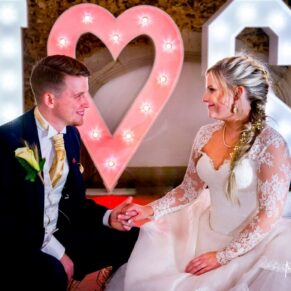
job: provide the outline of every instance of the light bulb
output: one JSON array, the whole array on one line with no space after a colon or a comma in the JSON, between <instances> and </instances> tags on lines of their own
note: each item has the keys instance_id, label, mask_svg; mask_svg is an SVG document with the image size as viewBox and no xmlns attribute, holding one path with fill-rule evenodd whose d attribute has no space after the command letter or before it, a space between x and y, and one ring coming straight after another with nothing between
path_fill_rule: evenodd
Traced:
<instances>
[{"instance_id":1,"label":"light bulb","mask_svg":"<svg viewBox=\"0 0 291 291\"><path fill-rule=\"evenodd\" d=\"M121 34L119 32L115 32L111 34L110 37L111 41L115 44L119 44L121 40Z\"/></svg>"},{"instance_id":2,"label":"light bulb","mask_svg":"<svg viewBox=\"0 0 291 291\"><path fill-rule=\"evenodd\" d=\"M89 24L93 23L93 16L89 13L85 12L83 16L82 21L84 24Z\"/></svg>"},{"instance_id":3,"label":"light bulb","mask_svg":"<svg viewBox=\"0 0 291 291\"><path fill-rule=\"evenodd\" d=\"M3 71L1 76L0 79L0 89L1 87L3 91L7 91L10 92L14 90L17 86L17 80L16 82L17 77L17 74L13 71Z\"/></svg>"},{"instance_id":4,"label":"light bulb","mask_svg":"<svg viewBox=\"0 0 291 291\"><path fill-rule=\"evenodd\" d=\"M151 114L153 109L152 110L152 105L148 102L143 102L141 106L140 107L140 111L145 114L147 114L145 115Z\"/></svg>"},{"instance_id":5,"label":"light bulb","mask_svg":"<svg viewBox=\"0 0 291 291\"><path fill-rule=\"evenodd\" d=\"M134 135L133 131L129 130L124 130L122 134L122 137L124 141L128 143L132 143L134 140Z\"/></svg>"},{"instance_id":6,"label":"light bulb","mask_svg":"<svg viewBox=\"0 0 291 291\"><path fill-rule=\"evenodd\" d=\"M105 163L105 167L112 170L116 168L117 164L116 159L114 158L110 158L106 160Z\"/></svg>"},{"instance_id":7,"label":"light bulb","mask_svg":"<svg viewBox=\"0 0 291 291\"><path fill-rule=\"evenodd\" d=\"M17 51L16 46L17 48L17 45L16 41L12 38L3 38L0 43L0 52L3 57L10 58L15 56Z\"/></svg>"},{"instance_id":8,"label":"light bulb","mask_svg":"<svg viewBox=\"0 0 291 291\"><path fill-rule=\"evenodd\" d=\"M138 17L138 21L139 25L141 25L143 27L149 26L151 23L152 22L150 17L147 15L141 15Z\"/></svg>"},{"instance_id":9,"label":"light bulb","mask_svg":"<svg viewBox=\"0 0 291 291\"><path fill-rule=\"evenodd\" d=\"M168 52L168 53L173 52L176 48L174 42L175 41L169 40L165 40L163 43L163 51Z\"/></svg>"},{"instance_id":10,"label":"light bulb","mask_svg":"<svg viewBox=\"0 0 291 291\"><path fill-rule=\"evenodd\" d=\"M159 85L164 86L168 85L169 81L169 79L167 75L168 74L162 73L160 74L159 75L157 81Z\"/></svg>"},{"instance_id":11,"label":"light bulb","mask_svg":"<svg viewBox=\"0 0 291 291\"><path fill-rule=\"evenodd\" d=\"M10 25L14 24L17 20L17 9L16 7L12 5L0 5L0 23L1 23L5 25ZM0 3L1 4L1 1Z\"/></svg>"},{"instance_id":12,"label":"light bulb","mask_svg":"<svg viewBox=\"0 0 291 291\"><path fill-rule=\"evenodd\" d=\"M279 12L272 12L269 17L270 27L277 29L283 29L286 25L286 16Z\"/></svg>"},{"instance_id":13,"label":"light bulb","mask_svg":"<svg viewBox=\"0 0 291 291\"><path fill-rule=\"evenodd\" d=\"M244 23L248 23L252 21L256 18L257 14L255 7L251 5L246 4L244 5L240 5L239 8L236 13L237 19Z\"/></svg>"},{"instance_id":14,"label":"light bulb","mask_svg":"<svg viewBox=\"0 0 291 291\"><path fill-rule=\"evenodd\" d=\"M91 138L95 140L100 140L102 138L102 134L100 129L96 128L94 129L92 129L90 133Z\"/></svg>"},{"instance_id":15,"label":"light bulb","mask_svg":"<svg viewBox=\"0 0 291 291\"><path fill-rule=\"evenodd\" d=\"M60 48L64 48L68 46L69 45L69 41L67 37L63 36L62 36L58 38L58 45Z\"/></svg>"}]
</instances>

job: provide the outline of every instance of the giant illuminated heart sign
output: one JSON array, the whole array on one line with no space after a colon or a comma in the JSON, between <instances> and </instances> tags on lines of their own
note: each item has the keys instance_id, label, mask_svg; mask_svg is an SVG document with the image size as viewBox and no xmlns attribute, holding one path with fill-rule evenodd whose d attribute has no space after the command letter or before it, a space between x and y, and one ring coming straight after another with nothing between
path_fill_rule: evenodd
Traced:
<instances>
[{"instance_id":1,"label":"giant illuminated heart sign","mask_svg":"<svg viewBox=\"0 0 291 291\"><path fill-rule=\"evenodd\" d=\"M184 52L182 39L178 28L169 15L156 7L144 5L134 7L125 11L117 18L100 6L93 4L79 4L65 11L57 20L51 30L48 41L48 54L62 54L75 57L76 44L81 35L85 33L91 33L95 35L104 43L111 53L115 61L124 47L132 40L141 35L147 35L152 39L155 49L155 58L153 68L147 81L114 133L112 135L92 100L89 108L86 113L84 123L80 128L82 140L99 172L108 191L113 190L119 178L129 161L136 151L141 142L165 105L174 89L181 72Z\"/></svg>"}]
</instances>

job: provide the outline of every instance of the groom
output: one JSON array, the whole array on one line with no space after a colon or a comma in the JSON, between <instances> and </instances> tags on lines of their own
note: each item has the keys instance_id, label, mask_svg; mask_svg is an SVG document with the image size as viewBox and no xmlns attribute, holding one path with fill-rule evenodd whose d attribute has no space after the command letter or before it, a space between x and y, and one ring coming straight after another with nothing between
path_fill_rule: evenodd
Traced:
<instances>
[{"instance_id":1,"label":"groom","mask_svg":"<svg viewBox=\"0 0 291 291\"><path fill-rule=\"evenodd\" d=\"M89 98L88 79L90 74L86 66L75 59L62 55L53 55L40 60L33 69L30 80L37 106L16 119L0 127L0 151L1 155L0 178L0 242L2 270L0 274L1 284L9 286L9 290L20 290L26 287L30 290L44 290L65 291L72 278L80 280L87 274L107 266L117 267L126 262L135 243L138 233L137 228L125 233L121 230L126 230L118 220L117 216L123 207L131 202L131 197L111 211L85 198L85 189L81 171L80 156L80 136L75 126L82 125ZM35 147L34 154L30 159L35 158L34 171L37 175L27 180L27 175L31 166L27 167L29 160L26 155ZM45 159L42 170L41 158Z\"/></svg>"}]
</instances>

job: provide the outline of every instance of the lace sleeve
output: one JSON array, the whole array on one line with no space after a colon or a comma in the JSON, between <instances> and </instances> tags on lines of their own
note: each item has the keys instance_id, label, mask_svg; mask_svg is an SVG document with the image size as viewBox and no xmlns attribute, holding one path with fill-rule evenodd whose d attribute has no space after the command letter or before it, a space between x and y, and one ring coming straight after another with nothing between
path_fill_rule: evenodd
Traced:
<instances>
[{"instance_id":1,"label":"lace sleeve","mask_svg":"<svg viewBox=\"0 0 291 291\"><path fill-rule=\"evenodd\" d=\"M154 220L164 215L178 210L182 208L197 198L200 192L205 188L205 184L200 178L197 173L196 168L196 164L200 156L199 150L206 141L209 137L204 134L202 128L197 134L195 138L190 157L185 175L183 180L181 184L169 192L164 196L160 199L156 200L149 204L153 208L154 212Z\"/></svg>"},{"instance_id":2,"label":"lace sleeve","mask_svg":"<svg viewBox=\"0 0 291 291\"><path fill-rule=\"evenodd\" d=\"M221 251L217 252L217 260L222 264L226 264L231 260L246 253L257 245L271 231L282 214L284 208L284 204L287 198L290 181L291 169L290 158L287 147L283 139L278 134L260 154L257 153L257 164L258 162L257 173L258 182L257 187L257 192L259 204L258 210L250 222L231 242L226 248Z\"/></svg>"}]
</instances>

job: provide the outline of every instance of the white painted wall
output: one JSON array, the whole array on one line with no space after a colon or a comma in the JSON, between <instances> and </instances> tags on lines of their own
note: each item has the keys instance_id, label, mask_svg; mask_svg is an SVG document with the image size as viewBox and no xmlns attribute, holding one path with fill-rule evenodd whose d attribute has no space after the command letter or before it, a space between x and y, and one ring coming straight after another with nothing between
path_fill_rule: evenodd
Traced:
<instances>
[{"instance_id":1,"label":"white painted wall","mask_svg":"<svg viewBox=\"0 0 291 291\"><path fill-rule=\"evenodd\" d=\"M200 126L213 121L208 118L206 107L201 100L204 89L204 78L201 73L201 67L200 63L184 62L183 69L179 81L174 92L158 118L148 133L130 162L128 167L142 167L183 166L187 165L193 140L196 133ZM150 66L146 66L118 77L108 82L98 90L94 97L95 103L111 131L114 132L122 118L125 114L149 75L151 68Z\"/></svg>"}]
</instances>

